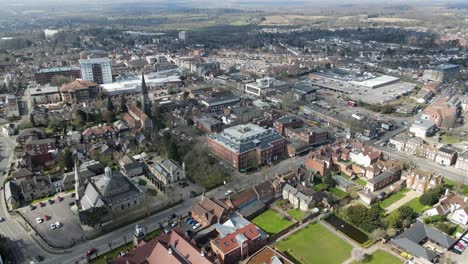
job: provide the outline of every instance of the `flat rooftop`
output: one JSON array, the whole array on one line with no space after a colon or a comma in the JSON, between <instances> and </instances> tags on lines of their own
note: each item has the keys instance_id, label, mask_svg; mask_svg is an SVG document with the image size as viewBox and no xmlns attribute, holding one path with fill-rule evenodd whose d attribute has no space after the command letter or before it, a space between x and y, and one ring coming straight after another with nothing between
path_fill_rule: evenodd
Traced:
<instances>
[{"instance_id":1,"label":"flat rooftop","mask_svg":"<svg viewBox=\"0 0 468 264\"><path fill-rule=\"evenodd\" d=\"M76 71L80 71L80 68L78 67L58 67L54 68L46 68L38 70L37 73L53 73L58 72L71 71L75 70Z\"/></svg>"}]
</instances>

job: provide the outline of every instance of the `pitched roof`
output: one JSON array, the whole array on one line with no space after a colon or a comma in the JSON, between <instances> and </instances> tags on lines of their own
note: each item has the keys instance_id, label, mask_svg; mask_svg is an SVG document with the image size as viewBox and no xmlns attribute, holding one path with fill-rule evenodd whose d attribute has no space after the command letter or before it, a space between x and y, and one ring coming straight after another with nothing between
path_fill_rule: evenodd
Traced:
<instances>
[{"instance_id":1,"label":"pitched roof","mask_svg":"<svg viewBox=\"0 0 468 264\"><path fill-rule=\"evenodd\" d=\"M456 241L450 236L421 222L417 221L414 225L409 228L404 232L391 241L399 247L412 254L413 255L427 259L431 261L437 256L434 252L423 247L419 243L423 240L427 238L432 241L446 248L450 248Z\"/></svg>"},{"instance_id":2,"label":"pitched roof","mask_svg":"<svg viewBox=\"0 0 468 264\"><path fill-rule=\"evenodd\" d=\"M104 125L100 126L94 126L85 130L84 130L82 134L86 136L94 135L98 135L103 134L107 132L114 132L114 130L111 126L107 125Z\"/></svg>"},{"instance_id":3,"label":"pitched roof","mask_svg":"<svg viewBox=\"0 0 468 264\"><path fill-rule=\"evenodd\" d=\"M151 253L152 253L158 242L158 240L157 239L153 239L134 249L128 252L123 256L118 257L110 262L110 264L142 264L146 262L147 257L149 257Z\"/></svg>"},{"instance_id":4,"label":"pitched roof","mask_svg":"<svg viewBox=\"0 0 468 264\"><path fill-rule=\"evenodd\" d=\"M251 240L255 239L261 235L254 224L250 223L250 224L244 227L239 229L232 233L226 235L226 236L222 237L217 240L217 244L222 252L226 253L240 246L244 241Z\"/></svg>"},{"instance_id":5,"label":"pitched roof","mask_svg":"<svg viewBox=\"0 0 468 264\"><path fill-rule=\"evenodd\" d=\"M257 199L257 195L254 189L253 188L249 188L236 196L237 197L231 198L230 196L229 200L234 208L239 208L243 206L249 202L254 200Z\"/></svg>"},{"instance_id":6,"label":"pitched roof","mask_svg":"<svg viewBox=\"0 0 468 264\"><path fill-rule=\"evenodd\" d=\"M63 85L60 89L61 92L75 92L79 90L83 90L88 89L91 87L97 86L97 84L91 81L85 80L76 80L74 81Z\"/></svg>"}]
</instances>

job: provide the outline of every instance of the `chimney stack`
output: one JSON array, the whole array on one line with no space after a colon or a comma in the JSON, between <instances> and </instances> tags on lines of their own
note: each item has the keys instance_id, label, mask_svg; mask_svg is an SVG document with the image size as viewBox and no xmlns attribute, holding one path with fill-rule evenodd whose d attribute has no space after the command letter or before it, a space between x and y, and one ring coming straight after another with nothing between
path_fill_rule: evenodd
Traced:
<instances>
[{"instance_id":1,"label":"chimney stack","mask_svg":"<svg viewBox=\"0 0 468 264\"><path fill-rule=\"evenodd\" d=\"M446 188L445 195L446 197L449 193L449 189L447 188Z\"/></svg>"}]
</instances>

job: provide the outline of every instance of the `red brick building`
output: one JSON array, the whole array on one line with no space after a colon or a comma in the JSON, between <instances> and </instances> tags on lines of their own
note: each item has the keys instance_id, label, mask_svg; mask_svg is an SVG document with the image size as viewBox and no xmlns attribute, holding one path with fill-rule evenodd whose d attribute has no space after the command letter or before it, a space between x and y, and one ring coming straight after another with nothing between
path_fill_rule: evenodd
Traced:
<instances>
[{"instance_id":1,"label":"red brick building","mask_svg":"<svg viewBox=\"0 0 468 264\"><path fill-rule=\"evenodd\" d=\"M320 145L326 143L328 140L328 132L324 130L317 127L310 127L290 128L289 127L285 129L285 133L288 138L299 140L311 145Z\"/></svg>"},{"instance_id":2,"label":"red brick building","mask_svg":"<svg viewBox=\"0 0 468 264\"><path fill-rule=\"evenodd\" d=\"M277 133L284 136L286 135L285 131L287 127L288 128L299 127L303 125L303 121L301 119L294 117L284 117L279 119L274 122L274 127Z\"/></svg>"},{"instance_id":3,"label":"red brick building","mask_svg":"<svg viewBox=\"0 0 468 264\"><path fill-rule=\"evenodd\" d=\"M207 135L206 140L208 147L212 153L232 166L240 170L250 168L276 160L279 156L284 154L286 145L285 138L273 131L253 124L247 124L226 128L222 133Z\"/></svg>"}]
</instances>

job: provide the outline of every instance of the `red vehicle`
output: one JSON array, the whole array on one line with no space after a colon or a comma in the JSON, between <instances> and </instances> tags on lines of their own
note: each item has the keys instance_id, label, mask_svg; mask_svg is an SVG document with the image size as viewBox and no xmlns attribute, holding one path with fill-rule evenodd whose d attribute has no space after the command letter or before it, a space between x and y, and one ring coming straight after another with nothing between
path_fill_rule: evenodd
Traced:
<instances>
[{"instance_id":1,"label":"red vehicle","mask_svg":"<svg viewBox=\"0 0 468 264\"><path fill-rule=\"evenodd\" d=\"M44 215L44 220L46 221L50 220L50 216L46 215Z\"/></svg>"},{"instance_id":2,"label":"red vehicle","mask_svg":"<svg viewBox=\"0 0 468 264\"><path fill-rule=\"evenodd\" d=\"M46 204L42 202L39 203L40 207L44 207Z\"/></svg>"},{"instance_id":3,"label":"red vehicle","mask_svg":"<svg viewBox=\"0 0 468 264\"><path fill-rule=\"evenodd\" d=\"M58 196L57 199L58 203L59 202L63 201L63 197Z\"/></svg>"},{"instance_id":4,"label":"red vehicle","mask_svg":"<svg viewBox=\"0 0 468 264\"><path fill-rule=\"evenodd\" d=\"M348 106L356 107L357 105L358 104L354 101L349 100L347 103Z\"/></svg>"},{"instance_id":5,"label":"red vehicle","mask_svg":"<svg viewBox=\"0 0 468 264\"><path fill-rule=\"evenodd\" d=\"M86 258L87 257L95 253L97 250L96 248L90 248L85 254Z\"/></svg>"}]
</instances>

